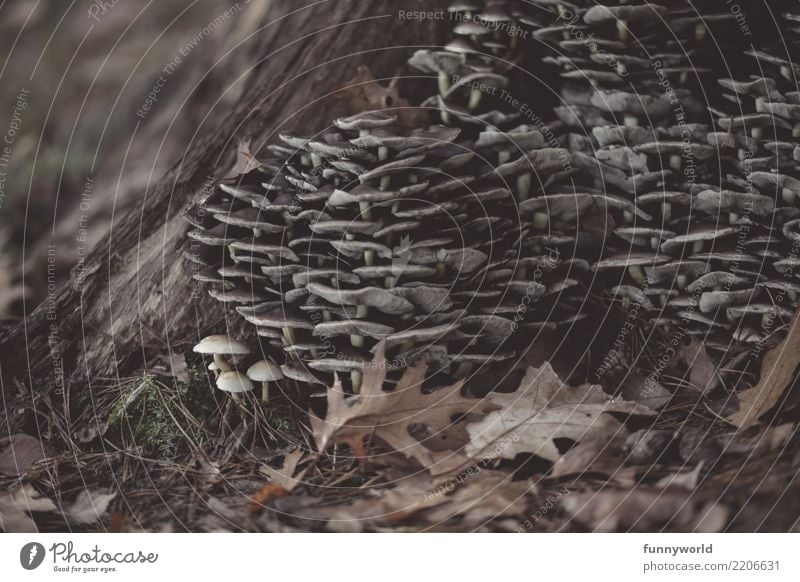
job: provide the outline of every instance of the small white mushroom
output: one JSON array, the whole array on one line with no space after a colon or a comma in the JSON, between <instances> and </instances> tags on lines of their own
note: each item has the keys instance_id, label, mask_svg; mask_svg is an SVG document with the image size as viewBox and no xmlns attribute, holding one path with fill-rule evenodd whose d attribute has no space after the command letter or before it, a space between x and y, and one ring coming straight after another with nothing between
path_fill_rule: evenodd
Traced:
<instances>
[{"instance_id":1,"label":"small white mushroom","mask_svg":"<svg viewBox=\"0 0 800 582\"><path fill-rule=\"evenodd\" d=\"M210 354L214 356L214 362L221 373L228 372L232 369L222 356L227 355L238 355L249 354L250 350L246 345L231 337L226 335L213 335L202 339L193 349L194 353L206 354Z\"/></svg>"},{"instance_id":2,"label":"small white mushroom","mask_svg":"<svg viewBox=\"0 0 800 582\"><path fill-rule=\"evenodd\" d=\"M247 371L247 376L250 380L261 383L262 389L262 402L266 403L269 398L269 382L282 379L284 376L279 366L265 359L253 364Z\"/></svg>"},{"instance_id":3,"label":"small white mushroom","mask_svg":"<svg viewBox=\"0 0 800 582\"><path fill-rule=\"evenodd\" d=\"M246 375L235 371L229 371L221 374L217 380L217 387L221 390L230 393L233 399L237 402L241 402L240 393L253 391L254 385Z\"/></svg>"}]
</instances>

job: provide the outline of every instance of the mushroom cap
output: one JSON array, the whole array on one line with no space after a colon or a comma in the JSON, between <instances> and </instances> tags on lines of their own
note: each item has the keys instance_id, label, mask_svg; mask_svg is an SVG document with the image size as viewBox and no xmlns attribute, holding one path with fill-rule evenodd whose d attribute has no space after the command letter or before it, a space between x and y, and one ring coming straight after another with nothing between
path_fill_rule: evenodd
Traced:
<instances>
[{"instance_id":1,"label":"mushroom cap","mask_svg":"<svg viewBox=\"0 0 800 582\"><path fill-rule=\"evenodd\" d=\"M697 194L695 201L695 207L699 210L712 214L724 211L739 211L747 209L758 216L766 216L774 211L774 202L771 197L751 192L738 192L727 190L718 191L710 190L705 190Z\"/></svg>"},{"instance_id":2,"label":"mushroom cap","mask_svg":"<svg viewBox=\"0 0 800 582\"><path fill-rule=\"evenodd\" d=\"M258 362L249 367L246 374L248 378L254 381L264 382L278 380L282 379L284 376L279 366L265 359Z\"/></svg>"},{"instance_id":3,"label":"mushroom cap","mask_svg":"<svg viewBox=\"0 0 800 582\"><path fill-rule=\"evenodd\" d=\"M196 345L192 348L195 353L222 355L232 355L249 354L250 350L246 345L231 337L226 335L212 335L204 338Z\"/></svg>"},{"instance_id":4,"label":"mushroom cap","mask_svg":"<svg viewBox=\"0 0 800 582\"><path fill-rule=\"evenodd\" d=\"M629 252L624 252L603 259L596 264L596 269L600 270L616 268L625 268L633 266L649 266L661 264L669 261L670 257L661 253Z\"/></svg>"},{"instance_id":5,"label":"mushroom cap","mask_svg":"<svg viewBox=\"0 0 800 582\"><path fill-rule=\"evenodd\" d=\"M235 393L241 393L253 390L254 386L250 379L246 375L236 371L221 373L216 383L218 388L226 392Z\"/></svg>"}]
</instances>

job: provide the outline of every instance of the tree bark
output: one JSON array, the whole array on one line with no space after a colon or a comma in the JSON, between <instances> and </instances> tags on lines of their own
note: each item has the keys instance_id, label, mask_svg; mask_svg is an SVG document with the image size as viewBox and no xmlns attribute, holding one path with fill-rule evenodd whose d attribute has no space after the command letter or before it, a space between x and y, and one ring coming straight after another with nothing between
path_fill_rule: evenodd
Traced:
<instances>
[{"instance_id":1,"label":"tree bark","mask_svg":"<svg viewBox=\"0 0 800 582\"><path fill-rule=\"evenodd\" d=\"M446 38L447 20L405 20L398 18L397 3L390 0L335 0L299 5L296 0L274 0L256 32L238 48L253 65L250 77L232 109L224 112L213 106L226 90L226 85L199 84L191 101L194 108L204 104L215 118L200 124L194 137L183 148L185 155L159 180L140 191L134 208L120 220L71 274L68 284L48 297L23 323L0 333L0 373L6 426L13 432L41 425L39 400L45 398L51 410L62 410L68 423L91 410L91 392L99 379L126 378L142 368L153 355L184 348L224 317L221 305L193 287L190 265L180 254L186 248L188 224L180 217L188 204L198 196L209 181L220 179L231 165L238 140L250 139L257 155L258 145L276 141L278 131L309 133L328 127L338 109L329 96L356 72L357 67L366 63L379 79L393 76L416 47L435 45L438 39ZM447 6L445 0L404 0L403 10L441 10ZM190 110L178 114L173 123L198 123ZM134 181L142 177L129 175L122 179Z\"/></svg>"}]
</instances>

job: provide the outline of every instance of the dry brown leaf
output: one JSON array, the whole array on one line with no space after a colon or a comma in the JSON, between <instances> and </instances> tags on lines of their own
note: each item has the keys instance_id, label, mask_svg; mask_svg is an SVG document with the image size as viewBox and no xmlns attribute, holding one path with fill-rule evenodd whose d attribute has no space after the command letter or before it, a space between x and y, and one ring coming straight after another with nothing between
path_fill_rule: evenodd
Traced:
<instances>
[{"instance_id":1,"label":"dry brown leaf","mask_svg":"<svg viewBox=\"0 0 800 582\"><path fill-rule=\"evenodd\" d=\"M348 399L339 380L328 391L328 410L324 420L310 412L311 425L318 449L322 451L332 444L347 443L359 458L365 458L365 439L376 439L409 458L413 458L434 475L442 475L470 463L459 451L466 443L466 434L459 425L453 425L453 419L469 414L484 414L496 407L485 399L468 398L461 395L462 381L426 394L421 389L428 365L423 360L407 369L392 392L385 392L383 388L386 375L385 346L383 341L377 347L374 360L364 369L361 390L358 396ZM412 436L411 429L427 428L429 436L422 443Z\"/></svg>"},{"instance_id":2,"label":"dry brown leaf","mask_svg":"<svg viewBox=\"0 0 800 582\"><path fill-rule=\"evenodd\" d=\"M701 533L709 533L721 531L727 523L728 510L715 502L705 502L693 499L691 491L680 489L662 490L643 487L628 490L622 489L606 489L599 491L573 492L566 496L562 502L564 508L575 520L593 531L600 532L641 531L659 531L664 528L676 529Z\"/></svg>"},{"instance_id":3,"label":"dry brown leaf","mask_svg":"<svg viewBox=\"0 0 800 582\"><path fill-rule=\"evenodd\" d=\"M417 473L397 480L391 488L374 490L350 503L331 505L324 505L305 499L292 500L281 510L314 520L330 520L326 528L334 531L361 532L368 526L375 529L388 528L395 530L403 523L413 522L414 527L435 530L452 520L457 520L459 531L478 527L493 519L501 517L515 517L520 520L526 519L530 512L531 495L538 492L538 488L526 481L512 481L510 475L490 470L476 471L446 485L435 485L434 479L426 473Z\"/></svg>"},{"instance_id":4,"label":"dry brown leaf","mask_svg":"<svg viewBox=\"0 0 800 582\"><path fill-rule=\"evenodd\" d=\"M56 511L57 507L51 500L42 496L30 485L26 484L14 490L0 493L0 528L6 533L38 533L38 529L29 512L43 512Z\"/></svg>"},{"instance_id":5,"label":"dry brown leaf","mask_svg":"<svg viewBox=\"0 0 800 582\"><path fill-rule=\"evenodd\" d=\"M420 126L430 124L429 114L424 110L412 107L408 101L400 97L398 87L399 77L395 76L390 82L388 86L384 86L379 83L367 66L362 65L357 68L356 76L345 82L339 95L340 100L344 102L350 113L354 114L362 112L389 109L389 113L396 116L401 124L408 126Z\"/></svg>"},{"instance_id":6,"label":"dry brown leaf","mask_svg":"<svg viewBox=\"0 0 800 582\"><path fill-rule=\"evenodd\" d=\"M682 347L679 352L679 357L687 366L689 370L689 379L692 385L702 393L706 394L715 388L717 383L717 368L711 358L708 354L702 341L694 336L689 345Z\"/></svg>"},{"instance_id":7,"label":"dry brown leaf","mask_svg":"<svg viewBox=\"0 0 800 582\"><path fill-rule=\"evenodd\" d=\"M540 368L528 368L518 390L507 394L491 394L488 398L499 410L492 412L480 421L468 424L467 429L471 439L465 450L469 457L478 458L491 453L494 457L512 459L520 453L530 453L554 462L561 456L554 442L555 438L564 438L579 442L596 441L607 443L625 437L627 433L621 423L608 413L613 412L646 415L654 414L650 409L635 403L613 398L603 392L601 386L587 384L575 387L563 384L548 362Z\"/></svg>"},{"instance_id":8,"label":"dry brown leaf","mask_svg":"<svg viewBox=\"0 0 800 582\"><path fill-rule=\"evenodd\" d=\"M237 149L237 156L234 165L231 169L223 178L226 179L232 179L244 174L251 172L261 166L261 162L251 153L250 146L250 140L244 140L239 142Z\"/></svg>"},{"instance_id":9,"label":"dry brown leaf","mask_svg":"<svg viewBox=\"0 0 800 582\"><path fill-rule=\"evenodd\" d=\"M35 463L50 456L52 452L49 448L36 438L25 434L15 434L0 440L0 474L13 475L22 475Z\"/></svg>"},{"instance_id":10,"label":"dry brown leaf","mask_svg":"<svg viewBox=\"0 0 800 582\"><path fill-rule=\"evenodd\" d=\"M660 383L651 377L646 378L640 374L634 372L627 375L621 387L621 394L624 399L631 401L636 402L654 410L657 410L667 404L672 399L673 394Z\"/></svg>"},{"instance_id":11,"label":"dry brown leaf","mask_svg":"<svg viewBox=\"0 0 800 582\"><path fill-rule=\"evenodd\" d=\"M106 512L109 504L116 497L116 492L108 494L83 490L69 508L66 513L66 517L70 522L80 524L90 524L102 519Z\"/></svg>"},{"instance_id":12,"label":"dry brown leaf","mask_svg":"<svg viewBox=\"0 0 800 582\"><path fill-rule=\"evenodd\" d=\"M271 484L279 486L286 491L290 492L298 485L302 482L302 478L309 468L307 468L296 474L296 468L303 459L305 452L302 448L297 448L285 456L284 461L280 469L276 469L263 464L258 470L270 479Z\"/></svg>"},{"instance_id":13,"label":"dry brown leaf","mask_svg":"<svg viewBox=\"0 0 800 582\"><path fill-rule=\"evenodd\" d=\"M623 460L617 448L609 446L601 442L588 442L577 444L556 461L550 474L554 478L570 475L579 475L586 472L597 473L611 476L622 468Z\"/></svg>"},{"instance_id":14,"label":"dry brown leaf","mask_svg":"<svg viewBox=\"0 0 800 582\"><path fill-rule=\"evenodd\" d=\"M728 421L741 428L746 428L756 423L761 416L776 405L785 391L791 384L798 364L800 360L800 311L792 318L786 338L774 348L765 354L761 365L760 380L756 386L738 393L739 409L727 417Z\"/></svg>"},{"instance_id":15,"label":"dry brown leaf","mask_svg":"<svg viewBox=\"0 0 800 582\"><path fill-rule=\"evenodd\" d=\"M266 484L257 492L252 496L252 500L248 505L248 513L257 513L261 511L269 501L282 497L285 497L289 495L289 491L279 485L271 484Z\"/></svg>"}]
</instances>

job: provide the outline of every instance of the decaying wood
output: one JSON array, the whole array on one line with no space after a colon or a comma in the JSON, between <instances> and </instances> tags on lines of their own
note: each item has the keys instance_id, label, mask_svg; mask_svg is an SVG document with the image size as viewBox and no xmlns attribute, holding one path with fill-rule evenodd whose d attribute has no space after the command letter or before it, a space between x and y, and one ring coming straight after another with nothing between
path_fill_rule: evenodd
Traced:
<instances>
[{"instance_id":1,"label":"decaying wood","mask_svg":"<svg viewBox=\"0 0 800 582\"><path fill-rule=\"evenodd\" d=\"M97 378L119 378L137 372L154 353L162 353L199 336L205 328L222 318L221 308L201 290L193 290L190 265L181 258L187 225L181 216L186 204L201 193L206 182L223 176L235 157L237 141L251 139L254 151L283 131L314 132L325 128L336 115L336 100L330 97L366 60L378 79L391 77L400 69L412 48L430 45L443 37L446 20L399 21L396 4L390 0L340 0L302 5L294 0L275 0L263 18L261 27L236 50L248 51L255 67L234 108L213 110L224 122L204 124L185 149L185 155L158 181L139 192L137 204L94 249L80 268L73 271L69 284L52 295L22 324L0 334L0 374L5 401L4 422L9 428L42 423L35 416L34 398L44 397L56 402L55 409L63 409L67 421L91 409L89 395ZM445 1L408 0L403 9L432 10L445 7ZM212 104L225 92L225 87L198 85L202 100ZM68 405L57 405L63 394L61 388L69 395Z\"/></svg>"}]
</instances>

